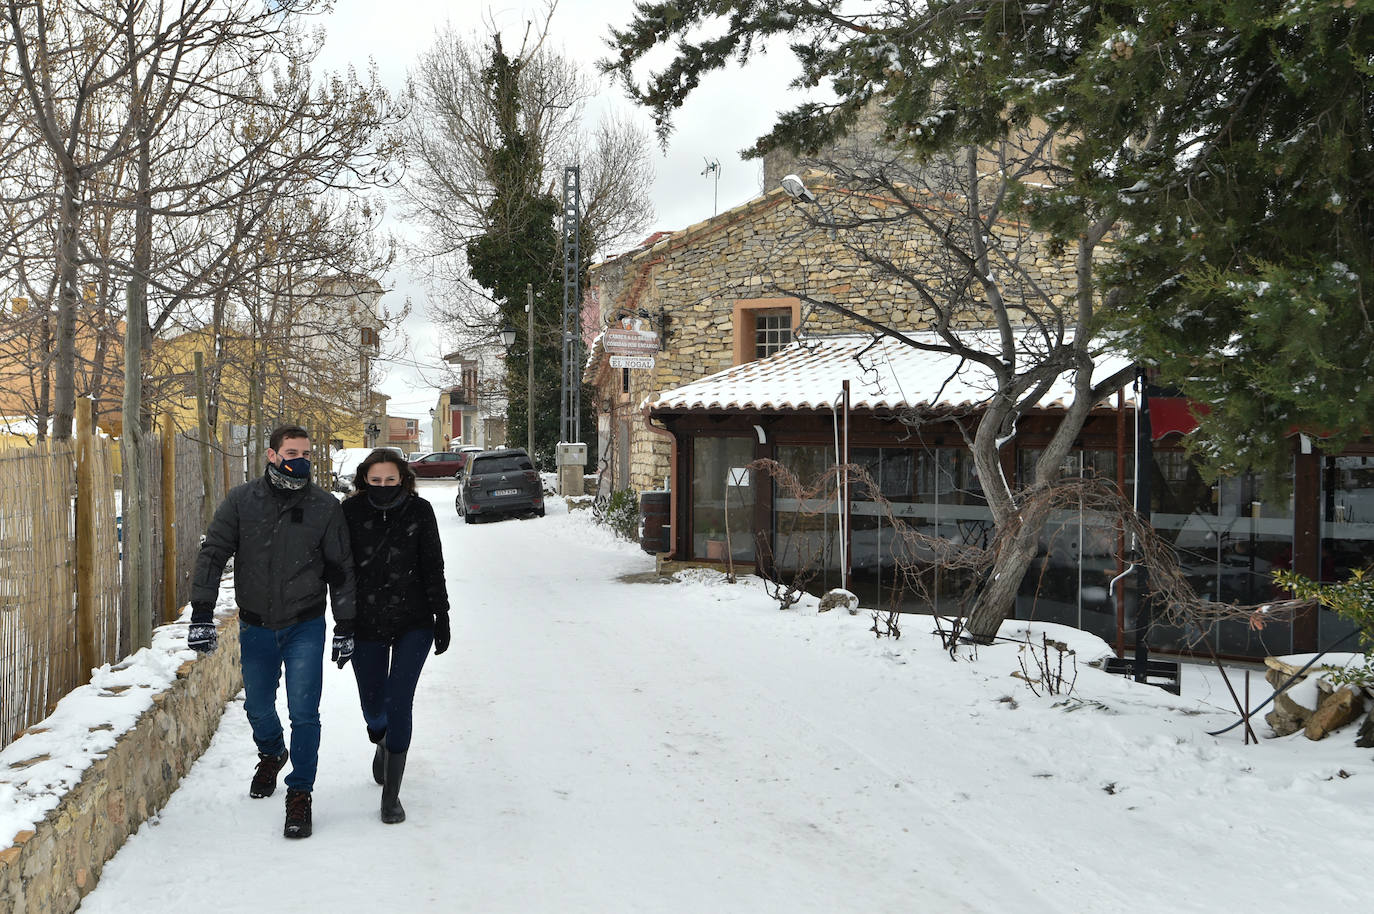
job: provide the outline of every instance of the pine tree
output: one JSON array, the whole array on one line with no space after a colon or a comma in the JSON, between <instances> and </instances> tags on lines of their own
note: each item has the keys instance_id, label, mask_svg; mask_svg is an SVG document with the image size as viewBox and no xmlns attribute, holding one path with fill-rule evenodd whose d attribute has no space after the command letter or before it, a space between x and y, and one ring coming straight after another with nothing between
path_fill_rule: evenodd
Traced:
<instances>
[{"instance_id":1,"label":"pine tree","mask_svg":"<svg viewBox=\"0 0 1374 914\"><path fill-rule=\"evenodd\" d=\"M490 292L504 325L516 328L517 340L505 365L508 443L521 441L529 403L526 360L529 345L525 311L527 283L534 288L534 436L538 465L552 466L554 446L559 438L559 396L561 377L561 283L554 265L561 263L561 245L555 219L561 211L558 199L538 186L541 179L539 157L530 153L534 139L523 122L518 84L520 61L503 53L499 37L494 38L489 63L482 75L492 99L502 143L493 156L492 183L495 192L486 214L490 230L469 240L466 251L471 277Z\"/></svg>"},{"instance_id":2,"label":"pine tree","mask_svg":"<svg viewBox=\"0 0 1374 914\"><path fill-rule=\"evenodd\" d=\"M1325 447L1334 452L1370 430L1374 411L1374 338L1362 286L1374 272L1370 238L1374 183L1371 65L1374 54L1374 3L1275 2L1189 4L1192 21L1144 19L1140 50L1174 44L1173 63L1188 70L1187 93L1168 109L1172 121L1123 173L1117 184L1128 187L1118 257L1107 269L1108 281L1121 290L1118 323L1130 329L1133 348L1187 395L1211 408L1193 450L1214 473L1259 468L1278 481L1290 470L1293 432L1331 436Z\"/></svg>"}]
</instances>

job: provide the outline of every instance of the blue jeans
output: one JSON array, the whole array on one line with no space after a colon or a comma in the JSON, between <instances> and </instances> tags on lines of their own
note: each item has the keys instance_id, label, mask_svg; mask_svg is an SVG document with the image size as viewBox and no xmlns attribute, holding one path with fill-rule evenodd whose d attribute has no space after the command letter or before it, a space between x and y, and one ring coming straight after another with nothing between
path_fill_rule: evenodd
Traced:
<instances>
[{"instance_id":1,"label":"blue jeans","mask_svg":"<svg viewBox=\"0 0 1374 914\"><path fill-rule=\"evenodd\" d=\"M284 778L287 788L308 792L312 790L317 770L321 728L319 709L322 691L325 621L322 615L279 630L273 630L240 622L239 636L245 692L245 709L259 753L279 755L286 747L276 705L277 688L284 668L288 709L291 727L290 746L291 772Z\"/></svg>"},{"instance_id":2,"label":"blue jeans","mask_svg":"<svg viewBox=\"0 0 1374 914\"><path fill-rule=\"evenodd\" d=\"M413 700L419 677L433 642L433 632L429 628L403 632L392 644L362 640L356 642L352 665L358 687L362 711L367 728L374 732L386 731L386 750L391 753L402 753L407 751L411 741Z\"/></svg>"}]
</instances>

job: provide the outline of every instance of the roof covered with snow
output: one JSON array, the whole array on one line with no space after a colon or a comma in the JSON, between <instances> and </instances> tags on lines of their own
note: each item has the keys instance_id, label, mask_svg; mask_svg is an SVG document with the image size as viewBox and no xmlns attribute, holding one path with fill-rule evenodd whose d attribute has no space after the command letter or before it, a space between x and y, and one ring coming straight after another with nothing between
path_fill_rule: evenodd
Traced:
<instances>
[{"instance_id":1,"label":"roof covered with snow","mask_svg":"<svg viewBox=\"0 0 1374 914\"><path fill-rule=\"evenodd\" d=\"M849 380L851 409L926 409L934 411L974 408L986 401L993 391L992 374L986 366L946 353L923 350L887 336L845 335L811 338L794 343L770 357L742 364L680 387L659 393L648 402L652 410L661 412L751 410L764 411L796 411L829 409L841 394L843 382ZM1066 408L1072 397L1071 373L1059 376L1037 405L1045 409ZM1099 353L1094 372L1095 384L1131 364L1131 359L1117 351ZM1018 344L1019 360L1028 367L1039 360L1033 334L1024 334ZM962 331L959 338L982 351L991 351L990 331ZM933 333L907 333L917 343L938 344L940 339ZM1128 388L1127 403L1135 403Z\"/></svg>"}]
</instances>

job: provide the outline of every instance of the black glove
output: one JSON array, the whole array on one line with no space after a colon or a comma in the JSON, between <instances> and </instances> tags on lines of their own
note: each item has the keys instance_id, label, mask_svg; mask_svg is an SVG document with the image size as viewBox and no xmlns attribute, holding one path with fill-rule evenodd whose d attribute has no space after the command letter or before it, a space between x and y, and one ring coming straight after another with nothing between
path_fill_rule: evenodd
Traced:
<instances>
[{"instance_id":1,"label":"black glove","mask_svg":"<svg viewBox=\"0 0 1374 914\"><path fill-rule=\"evenodd\" d=\"M214 652L218 644L218 637L216 628L213 622L206 623L200 622L193 622L189 625L187 641L189 647L194 651L205 654Z\"/></svg>"},{"instance_id":2,"label":"black glove","mask_svg":"<svg viewBox=\"0 0 1374 914\"><path fill-rule=\"evenodd\" d=\"M449 647L451 635L449 617L446 612L436 613L434 625L434 652L436 656L445 652Z\"/></svg>"},{"instance_id":3,"label":"black glove","mask_svg":"<svg viewBox=\"0 0 1374 914\"><path fill-rule=\"evenodd\" d=\"M354 651L354 635L341 633L336 629L332 642L331 662L335 662L340 670L350 661Z\"/></svg>"}]
</instances>

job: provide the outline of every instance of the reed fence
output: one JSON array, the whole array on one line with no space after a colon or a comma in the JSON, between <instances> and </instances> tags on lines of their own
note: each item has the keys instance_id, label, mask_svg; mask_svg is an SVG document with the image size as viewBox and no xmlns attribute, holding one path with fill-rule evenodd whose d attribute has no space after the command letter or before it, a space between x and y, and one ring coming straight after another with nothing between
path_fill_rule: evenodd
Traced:
<instances>
[{"instance_id":1,"label":"reed fence","mask_svg":"<svg viewBox=\"0 0 1374 914\"><path fill-rule=\"evenodd\" d=\"M114 469L118 444L92 432L87 402L79 404L76 439L0 450L0 748L50 713L62 696L89 680L91 668L121 660L139 643L126 581L129 558L118 529L124 501L117 488ZM151 557L154 582L150 618L168 622L189 600L192 573L209 501L211 507L244 478L244 450L207 442L212 457L204 462L197 434L175 430L168 422L147 436L145 458L150 484L146 500L152 519ZM202 479L202 466L209 464L209 479Z\"/></svg>"},{"instance_id":2,"label":"reed fence","mask_svg":"<svg viewBox=\"0 0 1374 914\"><path fill-rule=\"evenodd\" d=\"M74 630L75 601L73 579L76 556L72 508L75 489L74 446L71 442L43 443L28 451L15 449L0 452L0 746L10 741L15 733L49 713L49 704L70 689L76 678L77 658Z\"/></svg>"}]
</instances>

